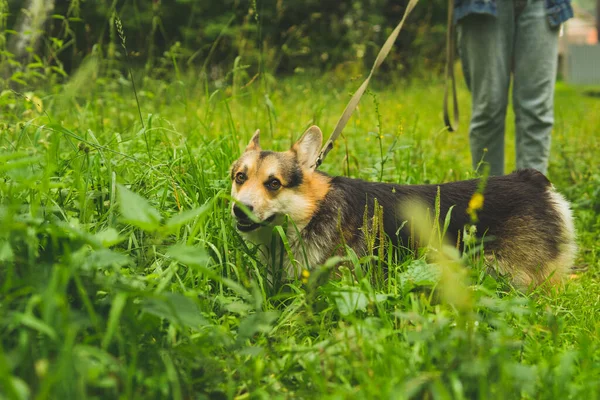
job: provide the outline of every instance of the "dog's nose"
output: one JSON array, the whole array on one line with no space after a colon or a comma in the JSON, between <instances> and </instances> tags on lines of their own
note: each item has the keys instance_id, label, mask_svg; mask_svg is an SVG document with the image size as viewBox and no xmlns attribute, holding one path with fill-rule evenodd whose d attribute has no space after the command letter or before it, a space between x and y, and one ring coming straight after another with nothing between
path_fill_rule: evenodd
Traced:
<instances>
[{"instance_id":1,"label":"dog's nose","mask_svg":"<svg viewBox=\"0 0 600 400\"><path fill-rule=\"evenodd\" d=\"M247 219L248 217L246 213L236 204L233 207L233 212L236 217L240 219ZM245 206L249 211L253 211L253 206L245 204Z\"/></svg>"}]
</instances>

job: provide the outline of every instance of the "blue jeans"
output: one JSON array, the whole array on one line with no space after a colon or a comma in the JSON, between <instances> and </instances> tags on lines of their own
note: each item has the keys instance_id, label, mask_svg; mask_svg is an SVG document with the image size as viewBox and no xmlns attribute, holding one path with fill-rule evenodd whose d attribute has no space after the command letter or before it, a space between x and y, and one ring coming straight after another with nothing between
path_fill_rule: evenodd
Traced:
<instances>
[{"instance_id":1,"label":"blue jeans","mask_svg":"<svg viewBox=\"0 0 600 400\"><path fill-rule=\"evenodd\" d=\"M504 143L506 114L511 73L513 78L513 104L516 128L516 168L535 168L546 175L550 149L551 133L554 121L554 90L558 59L558 27L551 27L546 16L543 0L502 0L497 2L497 17L484 14L470 14L458 22L459 51L466 83L472 94L472 111L469 133L473 167L475 170L481 161L489 163L491 175L504 175Z\"/></svg>"}]
</instances>

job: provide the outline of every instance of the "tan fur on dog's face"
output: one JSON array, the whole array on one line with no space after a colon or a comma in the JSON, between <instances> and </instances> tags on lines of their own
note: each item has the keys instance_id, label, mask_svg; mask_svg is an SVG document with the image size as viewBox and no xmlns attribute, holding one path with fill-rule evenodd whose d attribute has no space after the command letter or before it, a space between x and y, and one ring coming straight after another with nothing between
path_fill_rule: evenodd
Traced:
<instances>
[{"instance_id":1,"label":"tan fur on dog's face","mask_svg":"<svg viewBox=\"0 0 600 400\"><path fill-rule=\"evenodd\" d=\"M315 163L322 141L322 133L318 127L314 126L306 131L290 150L283 152L262 151L259 142L259 131L256 132L240 158L234 162L231 169L232 189L231 194L233 199L232 212L238 223L238 229L247 233L264 225L280 223L285 215L289 215L300 231L306 226L316 211L318 204L329 190L329 181L327 177L315 172ZM256 218L252 220L242 210L240 205L247 207Z\"/></svg>"}]
</instances>

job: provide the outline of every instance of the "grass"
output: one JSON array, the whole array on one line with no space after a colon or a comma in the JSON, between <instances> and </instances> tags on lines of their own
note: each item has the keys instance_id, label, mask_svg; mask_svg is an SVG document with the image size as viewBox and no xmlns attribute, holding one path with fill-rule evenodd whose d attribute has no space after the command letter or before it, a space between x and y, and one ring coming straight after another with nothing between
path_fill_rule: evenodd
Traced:
<instances>
[{"instance_id":1,"label":"grass","mask_svg":"<svg viewBox=\"0 0 600 400\"><path fill-rule=\"evenodd\" d=\"M328 135L357 83L335 75L316 77L261 78L249 85L216 87L192 76L169 82L144 78L138 91L144 127L128 80L103 78L92 65L83 68L65 85L21 96L6 90L0 96L0 323L0 398L121 398L125 399L258 398L599 398L600 387L600 323L596 317L600 306L600 245L597 240L600 223L600 173L597 161L600 150L598 99L584 96L582 90L559 84L556 93L556 123L549 177L574 205L580 250L576 274L562 292L523 295L481 273L476 263L467 259L455 282L439 276L438 268L422 259L409 259L390 268L388 280L377 279L368 260L357 260L337 278L319 277L320 268L304 281L270 284L252 249L236 234L227 206L229 189L228 169L256 128L262 129L262 145L279 151L291 145L309 124L318 124ZM472 177L466 130L470 97L461 85L462 127L456 134L442 131L440 107L443 85L435 81L385 85L375 82L321 169L333 174L404 183L442 182ZM514 168L513 131L508 128L508 169Z\"/></svg>"}]
</instances>

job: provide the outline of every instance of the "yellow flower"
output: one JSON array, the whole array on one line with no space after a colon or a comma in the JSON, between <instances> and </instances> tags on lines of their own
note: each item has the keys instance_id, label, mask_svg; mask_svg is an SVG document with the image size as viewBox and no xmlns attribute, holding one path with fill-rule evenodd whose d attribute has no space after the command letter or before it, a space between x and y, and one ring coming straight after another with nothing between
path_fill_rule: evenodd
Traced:
<instances>
[{"instance_id":1,"label":"yellow flower","mask_svg":"<svg viewBox=\"0 0 600 400\"><path fill-rule=\"evenodd\" d=\"M301 274L302 278L302 280L301 278L303 284L307 284L308 283L308 279L310 276L310 272L308 270L304 269Z\"/></svg>"},{"instance_id":2,"label":"yellow flower","mask_svg":"<svg viewBox=\"0 0 600 400\"><path fill-rule=\"evenodd\" d=\"M477 217L476 212L482 208L484 203L484 198L483 194L479 193L474 193L468 204L467 212L470 216L473 221L477 221Z\"/></svg>"},{"instance_id":3,"label":"yellow flower","mask_svg":"<svg viewBox=\"0 0 600 400\"><path fill-rule=\"evenodd\" d=\"M475 193L472 197L469 202L468 208L471 210L475 211L481 209L483 206L484 200L484 196L480 193Z\"/></svg>"}]
</instances>

